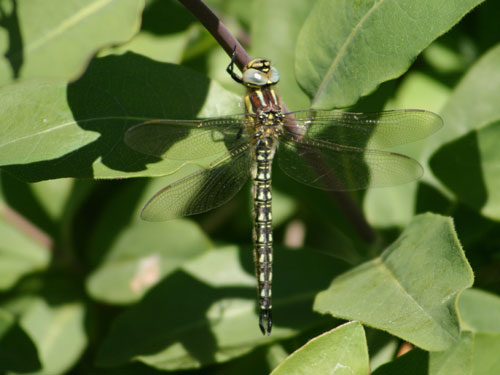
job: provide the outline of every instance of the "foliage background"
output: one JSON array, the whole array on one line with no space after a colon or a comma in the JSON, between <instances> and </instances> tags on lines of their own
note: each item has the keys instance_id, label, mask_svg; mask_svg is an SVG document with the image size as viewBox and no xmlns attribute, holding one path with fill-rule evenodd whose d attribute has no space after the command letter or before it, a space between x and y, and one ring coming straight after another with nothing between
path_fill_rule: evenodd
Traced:
<instances>
[{"instance_id":1,"label":"foliage background","mask_svg":"<svg viewBox=\"0 0 500 375\"><path fill-rule=\"evenodd\" d=\"M238 38L245 42L252 56L270 57L281 73L280 92L290 109L349 107L358 112L397 108L424 108L441 114L446 125L427 140L396 149L420 160L427 171L421 183L351 194L378 235L375 243L367 243L328 194L294 183L275 168L273 177L275 241L275 325L272 336L263 338L257 327L251 244L251 218L248 186L224 207L193 218L163 223L143 223L137 216L143 204L158 189L199 167L193 164L151 158L128 149L122 142L126 129L146 118L196 118L241 112L242 89L225 74L228 58L214 40L184 8L175 1L107 0L6 0L0 1L0 104L0 159L1 171L0 236L0 368L3 373L77 374L120 373L254 374L259 373L292 374L305 370L349 367L353 374L402 374L498 374L500 342L500 206L499 202L500 82L500 5L494 1L418 1L223 1L207 1ZM322 78L329 74L317 68L340 57L344 68L328 82L341 88L321 93L307 66L314 66ZM334 46L357 27L357 14L366 20L348 53ZM419 347L395 360L402 339ZM344 324L342 319L361 321Z\"/></svg>"}]
</instances>

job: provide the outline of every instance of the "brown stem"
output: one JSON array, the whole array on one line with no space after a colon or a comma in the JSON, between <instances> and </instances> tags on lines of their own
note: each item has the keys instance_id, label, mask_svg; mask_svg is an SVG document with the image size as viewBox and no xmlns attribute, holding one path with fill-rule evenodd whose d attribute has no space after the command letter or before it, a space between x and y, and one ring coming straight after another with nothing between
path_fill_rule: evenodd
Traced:
<instances>
[{"instance_id":1,"label":"brown stem","mask_svg":"<svg viewBox=\"0 0 500 375\"><path fill-rule=\"evenodd\" d=\"M52 238L38 228L29 221L24 217L14 210L7 206L3 206L0 210L0 214L9 222L14 226L26 234L26 235L45 248L50 250L53 246L53 242Z\"/></svg>"},{"instance_id":2,"label":"brown stem","mask_svg":"<svg viewBox=\"0 0 500 375\"><path fill-rule=\"evenodd\" d=\"M235 63L241 70L251 59L246 51L220 20L208 7L202 0L178 0L184 6L199 20L218 42L230 57L235 49L236 51Z\"/></svg>"}]
</instances>

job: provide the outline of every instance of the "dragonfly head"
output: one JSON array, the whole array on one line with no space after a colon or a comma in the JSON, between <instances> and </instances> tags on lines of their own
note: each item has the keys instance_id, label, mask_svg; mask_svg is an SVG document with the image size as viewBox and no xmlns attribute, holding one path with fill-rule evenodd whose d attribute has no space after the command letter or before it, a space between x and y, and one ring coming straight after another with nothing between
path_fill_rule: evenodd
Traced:
<instances>
[{"instance_id":1,"label":"dragonfly head","mask_svg":"<svg viewBox=\"0 0 500 375\"><path fill-rule=\"evenodd\" d=\"M271 65L270 61L265 59L254 59L247 64L243 70L243 74L242 79L245 86L252 88L258 88L263 86L272 85L278 83L280 77L278 71L273 67Z\"/></svg>"}]
</instances>

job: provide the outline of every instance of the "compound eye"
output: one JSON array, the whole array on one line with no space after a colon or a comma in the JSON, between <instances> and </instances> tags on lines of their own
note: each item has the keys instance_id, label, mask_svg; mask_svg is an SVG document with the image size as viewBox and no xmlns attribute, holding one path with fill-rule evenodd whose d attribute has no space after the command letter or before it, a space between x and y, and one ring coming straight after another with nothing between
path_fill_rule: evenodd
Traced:
<instances>
[{"instance_id":1,"label":"compound eye","mask_svg":"<svg viewBox=\"0 0 500 375\"><path fill-rule=\"evenodd\" d=\"M247 69L243 74L243 83L248 84L256 86L262 86L266 84L267 83L267 79L261 71L254 69Z\"/></svg>"},{"instance_id":2,"label":"compound eye","mask_svg":"<svg viewBox=\"0 0 500 375\"><path fill-rule=\"evenodd\" d=\"M273 67L271 67L269 74L268 72L269 80L274 84L275 84L279 81L280 77L279 73L277 69Z\"/></svg>"}]
</instances>

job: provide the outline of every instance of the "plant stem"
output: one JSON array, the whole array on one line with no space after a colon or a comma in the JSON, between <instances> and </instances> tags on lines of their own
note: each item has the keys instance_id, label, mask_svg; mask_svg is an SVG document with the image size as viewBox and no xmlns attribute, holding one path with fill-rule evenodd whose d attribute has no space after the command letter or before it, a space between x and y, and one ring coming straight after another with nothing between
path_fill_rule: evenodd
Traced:
<instances>
[{"instance_id":1,"label":"plant stem","mask_svg":"<svg viewBox=\"0 0 500 375\"><path fill-rule=\"evenodd\" d=\"M202 0L179 0L179 2L191 12L205 27L217 41L229 56L233 55L233 51L236 51L236 55L235 62L239 69L243 69L251 59L246 51L221 21L208 7Z\"/></svg>"}]
</instances>

